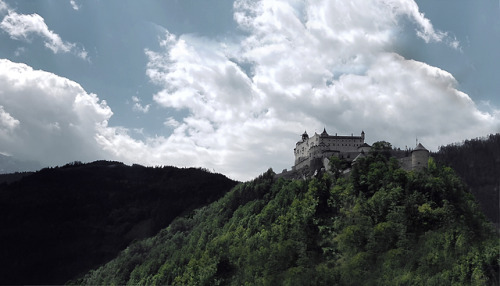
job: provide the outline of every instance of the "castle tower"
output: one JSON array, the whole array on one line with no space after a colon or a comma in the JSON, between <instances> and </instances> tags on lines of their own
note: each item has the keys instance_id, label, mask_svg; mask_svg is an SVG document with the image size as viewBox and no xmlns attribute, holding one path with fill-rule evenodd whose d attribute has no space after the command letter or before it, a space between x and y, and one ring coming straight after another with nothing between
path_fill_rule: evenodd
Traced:
<instances>
[{"instance_id":1,"label":"castle tower","mask_svg":"<svg viewBox=\"0 0 500 286\"><path fill-rule=\"evenodd\" d=\"M329 135L326 130L326 128L324 128L324 129L320 136L323 137L328 137Z\"/></svg>"},{"instance_id":2,"label":"castle tower","mask_svg":"<svg viewBox=\"0 0 500 286\"><path fill-rule=\"evenodd\" d=\"M365 133L362 129L361 136L361 137L364 143L365 136Z\"/></svg>"},{"instance_id":3,"label":"castle tower","mask_svg":"<svg viewBox=\"0 0 500 286\"><path fill-rule=\"evenodd\" d=\"M411 166L412 170L420 170L427 167L427 165L429 157L429 152L423 145L419 143L416 148L412 151L411 156Z\"/></svg>"},{"instance_id":4,"label":"castle tower","mask_svg":"<svg viewBox=\"0 0 500 286\"><path fill-rule=\"evenodd\" d=\"M302 140L303 142L309 139L309 137L306 131L304 131L304 133L302 135Z\"/></svg>"}]
</instances>

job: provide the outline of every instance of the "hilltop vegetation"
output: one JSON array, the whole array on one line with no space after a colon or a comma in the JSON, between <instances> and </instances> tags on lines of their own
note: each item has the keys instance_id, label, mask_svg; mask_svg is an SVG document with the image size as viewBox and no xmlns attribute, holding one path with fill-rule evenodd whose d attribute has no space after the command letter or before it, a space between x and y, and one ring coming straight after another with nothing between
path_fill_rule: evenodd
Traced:
<instances>
[{"instance_id":1,"label":"hilltop vegetation","mask_svg":"<svg viewBox=\"0 0 500 286\"><path fill-rule=\"evenodd\" d=\"M427 285L499 285L499 236L480 211L473 197L451 168L439 166L430 159L428 169L420 172L408 172L400 169L396 160L390 157L390 150L376 149L365 158L359 160L347 179L334 169L333 175L323 174L309 180L294 180L276 179L271 169L253 181L240 184L218 201L177 219L155 236L132 244L115 259L72 283L98 285L124 284L163 285Z\"/></svg>"},{"instance_id":2,"label":"hilltop vegetation","mask_svg":"<svg viewBox=\"0 0 500 286\"><path fill-rule=\"evenodd\" d=\"M212 202L221 197L237 183L219 174L213 174L201 169L181 169L173 167L146 168L138 165L128 166L118 162L97 161L87 164L77 162L61 167L43 169L33 174L25 173L15 178L6 178L0 186L0 243L2 247L0 255L0 284L61 284L78 275L109 261L134 240L149 237L168 225L175 217Z\"/></svg>"},{"instance_id":3,"label":"hilltop vegetation","mask_svg":"<svg viewBox=\"0 0 500 286\"><path fill-rule=\"evenodd\" d=\"M479 203L486 216L500 228L500 163L500 133L492 134L484 138L480 138L467 140L459 144L452 144L440 147L439 152L431 154L438 163L442 163L451 167L455 170L469 187Z\"/></svg>"}]
</instances>

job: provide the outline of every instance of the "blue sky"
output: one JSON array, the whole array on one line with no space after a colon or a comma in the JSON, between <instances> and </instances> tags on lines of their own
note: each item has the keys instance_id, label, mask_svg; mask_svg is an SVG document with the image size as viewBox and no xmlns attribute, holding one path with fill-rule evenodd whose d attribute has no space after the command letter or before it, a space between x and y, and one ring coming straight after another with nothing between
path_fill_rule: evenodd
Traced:
<instances>
[{"instance_id":1,"label":"blue sky","mask_svg":"<svg viewBox=\"0 0 500 286\"><path fill-rule=\"evenodd\" d=\"M87 161L105 159L152 165L200 166L243 180L251 178L271 167L278 172L293 165L293 148L303 131L321 132L325 126L330 133L358 134L364 129L367 143L385 139L397 147L414 146L416 137L430 150L437 150L439 146L500 131L500 55L500 1L424 1L396 0L374 1L191 1L69 1L18 1L0 0L0 152L20 159L38 161L43 165L60 165L74 160Z\"/></svg>"}]
</instances>

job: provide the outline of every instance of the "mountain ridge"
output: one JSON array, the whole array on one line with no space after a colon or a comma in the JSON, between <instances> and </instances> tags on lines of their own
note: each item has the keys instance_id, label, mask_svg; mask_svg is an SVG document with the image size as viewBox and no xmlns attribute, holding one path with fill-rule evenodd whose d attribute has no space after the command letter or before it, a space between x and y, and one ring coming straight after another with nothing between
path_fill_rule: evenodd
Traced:
<instances>
[{"instance_id":1,"label":"mountain ridge","mask_svg":"<svg viewBox=\"0 0 500 286\"><path fill-rule=\"evenodd\" d=\"M74 162L61 167L48 168L29 174L9 183L0 183L0 243L4 246L1 250L0 265L4 273L0 279L0 284L61 284L79 274L108 261L135 239L141 239L152 235L169 224L172 219L183 213L188 212L215 200L231 189L237 183L220 174L214 174L200 168L152 167L145 167L138 165L128 166L119 162L97 161L85 164Z\"/></svg>"}]
</instances>

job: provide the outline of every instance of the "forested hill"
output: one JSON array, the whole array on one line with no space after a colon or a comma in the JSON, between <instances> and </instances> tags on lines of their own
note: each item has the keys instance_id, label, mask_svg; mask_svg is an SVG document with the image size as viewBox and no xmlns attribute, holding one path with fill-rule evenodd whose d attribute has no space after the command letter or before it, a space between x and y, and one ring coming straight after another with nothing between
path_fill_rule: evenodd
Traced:
<instances>
[{"instance_id":1,"label":"forested hill","mask_svg":"<svg viewBox=\"0 0 500 286\"><path fill-rule=\"evenodd\" d=\"M0 284L61 284L110 260L135 239L141 239L155 234L161 229L169 225L175 217L219 199L238 183L218 174L214 174L201 169L182 169L171 167L146 168L138 165L128 166L118 162L97 161L90 164L74 163L61 167L44 169L32 174L24 173L13 182L0 184ZM13 181L10 177L5 181Z\"/></svg>"},{"instance_id":2,"label":"forested hill","mask_svg":"<svg viewBox=\"0 0 500 286\"><path fill-rule=\"evenodd\" d=\"M499 238L497 233L479 210L475 200L451 168L438 166L431 159L428 169L420 172L408 172L400 169L396 160L390 157L390 150L375 150L366 157L359 160L347 179L334 169L333 175L323 174L309 180L294 180L276 179L272 169L253 181L238 185L221 199L186 216L175 219L169 226L154 237L133 243L115 259L71 283L97 285L122 285L126 284L159 285L499 285Z\"/></svg>"},{"instance_id":3,"label":"forested hill","mask_svg":"<svg viewBox=\"0 0 500 286\"><path fill-rule=\"evenodd\" d=\"M479 138L465 141L459 144L453 144L441 147L437 153L431 154L437 161L453 168L468 185L480 204L482 210L489 219L496 224L497 228L500 227L500 133L482 138Z\"/></svg>"}]
</instances>

